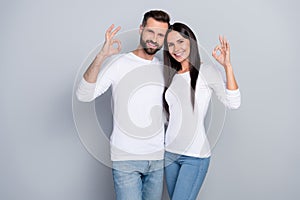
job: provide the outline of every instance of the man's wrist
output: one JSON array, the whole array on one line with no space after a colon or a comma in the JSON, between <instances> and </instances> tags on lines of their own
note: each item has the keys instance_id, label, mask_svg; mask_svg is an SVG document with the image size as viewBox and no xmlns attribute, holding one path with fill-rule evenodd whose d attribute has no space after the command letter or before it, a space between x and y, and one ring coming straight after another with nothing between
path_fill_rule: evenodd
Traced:
<instances>
[{"instance_id":1,"label":"man's wrist","mask_svg":"<svg viewBox=\"0 0 300 200\"><path fill-rule=\"evenodd\" d=\"M97 54L96 58L99 59L106 59L108 57L102 50Z\"/></svg>"}]
</instances>

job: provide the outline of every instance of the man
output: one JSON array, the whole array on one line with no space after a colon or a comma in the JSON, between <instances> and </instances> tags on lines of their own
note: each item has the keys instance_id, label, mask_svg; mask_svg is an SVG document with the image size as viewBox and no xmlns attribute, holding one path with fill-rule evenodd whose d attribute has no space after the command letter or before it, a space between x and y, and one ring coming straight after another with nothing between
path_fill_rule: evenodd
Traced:
<instances>
[{"instance_id":1,"label":"man","mask_svg":"<svg viewBox=\"0 0 300 200\"><path fill-rule=\"evenodd\" d=\"M155 53L162 48L165 34L169 26L170 19L168 14L163 11L155 10L146 12L139 30L140 36L140 43L136 49L129 53L120 56L111 63L104 71L100 71L102 65L105 60L112 55L120 53L121 48L121 44L119 40L114 38L121 27L114 28L112 24L106 32L104 45L84 74L77 91L77 96L80 101L91 101L103 93L110 87L112 88L112 93L114 112L113 110L114 120L113 131L110 139L113 176L115 189L117 200L160 200L162 195L163 177L164 135L164 130L162 120L162 96L164 89L159 83L163 83L162 65L155 56ZM158 105L161 111L152 108ZM136 88L134 84L140 84Z\"/></svg>"}]
</instances>

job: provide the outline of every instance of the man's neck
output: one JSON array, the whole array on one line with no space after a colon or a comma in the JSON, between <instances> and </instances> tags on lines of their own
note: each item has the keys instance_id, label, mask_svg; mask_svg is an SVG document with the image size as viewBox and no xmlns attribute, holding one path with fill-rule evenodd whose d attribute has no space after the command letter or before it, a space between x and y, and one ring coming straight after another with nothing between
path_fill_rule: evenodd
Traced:
<instances>
[{"instance_id":1,"label":"man's neck","mask_svg":"<svg viewBox=\"0 0 300 200\"><path fill-rule=\"evenodd\" d=\"M144 59L148 60L152 60L154 57L154 55L150 55L145 52L143 48L139 45L138 48L133 51L132 52L137 56Z\"/></svg>"}]
</instances>

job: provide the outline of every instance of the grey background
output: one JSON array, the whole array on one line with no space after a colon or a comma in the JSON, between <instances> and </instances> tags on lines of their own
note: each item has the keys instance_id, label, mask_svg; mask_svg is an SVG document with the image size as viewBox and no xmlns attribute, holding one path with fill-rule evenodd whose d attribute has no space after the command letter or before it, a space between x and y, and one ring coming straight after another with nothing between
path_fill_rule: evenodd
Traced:
<instances>
[{"instance_id":1,"label":"grey background","mask_svg":"<svg viewBox=\"0 0 300 200\"><path fill-rule=\"evenodd\" d=\"M104 200L114 199L110 168L103 165L92 156L81 143L73 120L72 107L73 85L83 62L94 48L103 42L105 29L112 23L122 26L122 31L138 28L144 11L155 8L164 9L170 13L173 21L182 21L188 24L197 34L199 42L209 51L217 44L218 34L224 34L228 37L232 47L232 62L242 94L242 105L239 110L228 112L222 135L214 151L208 175L200 195L202 199L262 199L266 200L299 199L300 172L299 121L299 84L296 80L300 71L298 65L299 33L299 3L295 0L264 0L241 1L237 0L189 1L140 1L136 0L124 1L104 1L88 0L82 1L60 0L13 0L0 2L0 83L1 87L0 110L0 199L11 199ZM101 109L101 102L107 102L109 95L102 97L95 103ZM110 122L111 117L101 119Z\"/></svg>"}]
</instances>

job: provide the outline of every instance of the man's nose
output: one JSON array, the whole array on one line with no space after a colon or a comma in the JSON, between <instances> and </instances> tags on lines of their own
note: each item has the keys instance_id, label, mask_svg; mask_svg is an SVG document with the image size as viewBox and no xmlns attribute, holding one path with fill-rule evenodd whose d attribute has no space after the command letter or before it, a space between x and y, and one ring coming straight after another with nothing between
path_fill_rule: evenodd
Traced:
<instances>
[{"instance_id":1,"label":"man's nose","mask_svg":"<svg viewBox=\"0 0 300 200\"><path fill-rule=\"evenodd\" d=\"M157 37L159 37L155 34L152 38L152 40L153 42L157 42Z\"/></svg>"}]
</instances>

